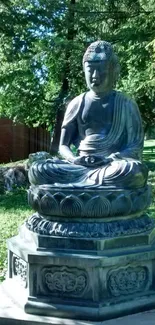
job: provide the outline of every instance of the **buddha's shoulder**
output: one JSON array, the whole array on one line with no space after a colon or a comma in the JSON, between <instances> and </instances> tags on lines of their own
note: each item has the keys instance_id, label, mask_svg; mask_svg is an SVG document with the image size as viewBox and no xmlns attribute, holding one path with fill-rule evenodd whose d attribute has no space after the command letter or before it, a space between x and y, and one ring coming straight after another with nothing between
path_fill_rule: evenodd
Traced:
<instances>
[{"instance_id":1,"label":"buddha's shoulder","mask_svg":"<svg viewBox=\"0 0 155 325\"><path fill-rule=\"evenodd\" d=\"M83 99L83 98L85 94L86 93L83 93L73 98L69 103L67 108L70 109L74 107L75 107L80 104Z\"/></svg>"},{"instance_id":2,"label":"buddha's shoulder","mask_svg":"<svg viewBox=\"0 0 155 325\"><path fill-rule=\"evenodd\" d=\"M69 102L68 106L67 107L65 115L66 114L72 114L73 111L75 116L75 111L76 113L79 109L83 100L84 95L86 93L84 93L82 94L81 94L77 96Z\"/></svg>"},{"instance_id":3,"label":"buddha's shoulder","mask_svg":"<svg viewBox=\"0 0 155 325\"><path fill-rule=\"evenodd\" d=\"M79 109L80 111L81 104L83 100L84 95L86 93L84 93L82 94L81 94L77 96L69 102L69 103L66 110L63 123L62 127L63 126L64 126L70 122L72 122L78 115Z\"/></svg>"},{"instance_id":4,"label":"buddha's shoulder","mask_svg":"<svg viewBox=\"0 0 155 325\"><path fill-rule=\"evenodd\" d=\"M122 102L122 106L123 105L133 108L131 107L137 107L137 104L135 100L128 95L120 91L116 91L116 98Z\"/></svg>"}]
</instances>

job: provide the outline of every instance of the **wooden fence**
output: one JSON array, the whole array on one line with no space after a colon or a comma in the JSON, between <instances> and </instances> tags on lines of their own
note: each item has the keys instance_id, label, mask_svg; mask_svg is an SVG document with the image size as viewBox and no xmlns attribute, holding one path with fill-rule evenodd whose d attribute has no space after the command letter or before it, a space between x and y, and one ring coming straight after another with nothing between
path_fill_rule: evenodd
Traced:
<instances>
[{"instance_id":1,"label":"wooden fence","mask_svg":"<svg viewBox=\"0 0 155 325\"><path fill-rule=\"evenodd\" d=\"M36 128L30 128L22 124L15 125L11 120L4 118L6 119L0 119L0 163L4 163L12 161L15 161L27 158L29 154L34 152L41 151L49 151L50 141L50 133L44 129L40 127Z\"/></svg>"}]
</instances>

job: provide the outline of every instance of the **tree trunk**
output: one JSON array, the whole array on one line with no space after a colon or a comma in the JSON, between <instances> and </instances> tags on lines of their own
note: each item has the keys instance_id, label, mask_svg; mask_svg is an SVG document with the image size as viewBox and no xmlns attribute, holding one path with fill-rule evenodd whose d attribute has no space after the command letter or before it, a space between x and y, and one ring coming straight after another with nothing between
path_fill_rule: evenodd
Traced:
<instances>
[{"instance_id":1,"label":"tree trunk","mask_svg":"<svg viewBox=\"0 0 155 325\"><path fill-rule=\"evenodd\" d=\"M52 155L56 155L58 151L60 138L61 131L61 127L64 115L65 108L65 104L63 104L64 98L67 97L69 90L69 85L68 78L70 71L70 62L71 48L70 44L74 39L75 34L74 25L74 14L75 16L74 10L74 6L76 2L76 0L70 0L70 6L68 12L68 32L67 34L68 46L66 50L66 59L65 61L66 63L64 67L64 75L62 83L62 85L59 97L60 101L57 109L56 120L52 137L50 147L50 152Z\"/></svg>"},{"instance_id":2,"label":"tree trunk","mask_svg":"<svg viewBox=\"0 0 155 325\"><path fill-rule=\"evenodd\" d=\"M57 113L55 125L51 140L50 147L50 154L53 155L57 155L58 151L60 138L61 130L61 126L63 121L64 113L63 109L59 108L58 107Z\"/></svg>"}]
</instances>

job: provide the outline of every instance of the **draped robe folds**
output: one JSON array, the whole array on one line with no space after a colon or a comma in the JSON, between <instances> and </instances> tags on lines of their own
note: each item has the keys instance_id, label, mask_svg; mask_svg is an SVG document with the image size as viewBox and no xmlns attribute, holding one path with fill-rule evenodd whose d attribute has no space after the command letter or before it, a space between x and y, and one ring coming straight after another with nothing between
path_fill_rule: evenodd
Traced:
<instances>
[{"instance_id":1,"label":"draped robe folds","mask_svg":"<svg viewBox=\"0 0 155 325\"><path fill-rule=\"evenodd\" d=\"M92 155L106 157L112 157L113 161L102 166L87 167L70 163L66 161L55 159L50 159L43 161L35 162L30 169L29 174L29 179L32 184L53 184L54 187L67 188L65 187L77 188L100 187L125 188L139 188L145 186L147 178L147 168L141 161L141 157L143 146L143 129L139 110L135 102L125 96L121 93L115 91L115 95L113 107L113 114L111 126L109 132L106 134L96 134L96 133L85 136L83 139L75 138L73 142L78 143L79 155ZM72 101L67 108L63 123L62 128L66 128L71 123L77 123L79 131L81 126L81 116L83 108L85 104L85 94L81 94ZM79 137L79 132L76 133Z\"/></svg>"}]
</instances>

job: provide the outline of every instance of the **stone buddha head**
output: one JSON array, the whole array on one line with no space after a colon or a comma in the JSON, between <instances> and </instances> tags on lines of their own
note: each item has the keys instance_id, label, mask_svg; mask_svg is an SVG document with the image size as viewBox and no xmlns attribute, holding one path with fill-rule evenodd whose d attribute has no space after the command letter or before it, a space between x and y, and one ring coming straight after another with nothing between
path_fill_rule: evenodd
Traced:
<instances>
[{"instance_id":1,"label":"stone buddha head","mask_svg":"<svg viewBox=\"0 0 155 325\"><path fill-rule=\"evenodd\" d=\"M96 41L89 46L86 51L83 58L83 64L85 75L85 77L88 88L97 94L103 93L107 93L113 89L118 79L120 68L117 56L116 56L110 43L109 43L105 41Z\"/></svg>"}]
</instances>

